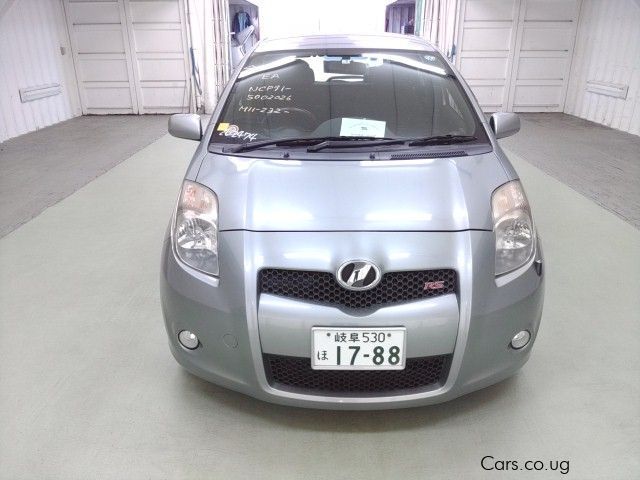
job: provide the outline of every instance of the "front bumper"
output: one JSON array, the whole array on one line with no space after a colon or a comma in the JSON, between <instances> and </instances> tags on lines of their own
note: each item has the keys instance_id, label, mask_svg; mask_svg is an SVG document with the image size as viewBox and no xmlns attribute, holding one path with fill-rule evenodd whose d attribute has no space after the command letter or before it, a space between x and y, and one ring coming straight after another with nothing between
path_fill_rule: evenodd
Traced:
<instances>
[{"instance_id":1,"label":"front bumper","mask_svg":"<svg viewBox=\"0 0 640 480\"><path fill-rule=\"evenodd\" d=\"M377 409L416 406L442 402L497 382L513 374L527 361L538 330L543 302L542 252L539 246L534 258L521 269L497 280L493 276L494 235L490 231L443 232L272 232L228 231L220 233L220 278L212 278L190 268L176 259L169 238L165 239L162 257L161 290L163 312L171 350L177 361L192 373L207 380L269 402L303 407L342 409ZM264 364L264 354L310 358L311 326L378 326L400 325L407 327L407 358L441 355L451 355L446 380L432 388L392 394L356 396L321 395L283 389L269 383ZM383 272L448 268L456 270L458 277L458 293L360 311L354 311L271 295L259 295L257 285L258 272L264 268L275 268L334 272L345 260L365 258L377 264ZM177 342L177 333L188 329L198 335L202 344L195 350L187 350ZM526 329L533 335L528 345L515 351L509 344L514 334Z\"/></svg>"}]
</instances>

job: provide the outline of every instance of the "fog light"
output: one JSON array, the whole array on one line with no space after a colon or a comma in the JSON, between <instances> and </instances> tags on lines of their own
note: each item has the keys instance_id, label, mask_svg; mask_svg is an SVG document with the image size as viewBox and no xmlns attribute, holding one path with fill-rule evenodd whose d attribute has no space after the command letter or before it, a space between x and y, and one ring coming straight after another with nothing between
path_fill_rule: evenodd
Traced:
<instances>
[{"instance_id":1,"label":"fog light","mask_svg":"<svg viewBox=\"0 0 640 480\"><path fill-rule=\"evenodd\" d=\"M183 330L178 334L178 338L181 345L188 349L192 350L197 348L199 344L199 340L197 336L193 333L187 330Z\"/></svg>"},{"instance_id":2,"label":"fog light","mask_svg":"<svg viewBox=\"0 0 640 480\"><path fill-rule=\"evenodd\" d=\"M529 332L525 330L519 332L512 338L511 343L512 348L516 349L520 349L524 347L529 343L531 336Z\"/></svg>"}]
</instances>

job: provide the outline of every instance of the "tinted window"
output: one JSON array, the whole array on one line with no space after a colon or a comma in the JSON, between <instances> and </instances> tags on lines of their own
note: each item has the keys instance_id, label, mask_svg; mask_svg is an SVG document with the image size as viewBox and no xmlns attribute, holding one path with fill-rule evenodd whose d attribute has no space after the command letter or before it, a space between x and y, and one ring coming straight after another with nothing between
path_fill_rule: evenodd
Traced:
<instances>
[{"instance_id":1,"label":"tinted window","mask_svg":"<svg viewBox=\"0 0 640 480\"><path fill-rule=\"evenodd\" d=\"M212 142L235 143L294 137L365 136L397 138L412 138L439 135L475 135L485 142L486 138L477 117L459 83L438 53L428 52L380 51L339 53L275 52L252 55L236 81L223 109L220 121L216 126Z\"/></svg>"}]
</instances>

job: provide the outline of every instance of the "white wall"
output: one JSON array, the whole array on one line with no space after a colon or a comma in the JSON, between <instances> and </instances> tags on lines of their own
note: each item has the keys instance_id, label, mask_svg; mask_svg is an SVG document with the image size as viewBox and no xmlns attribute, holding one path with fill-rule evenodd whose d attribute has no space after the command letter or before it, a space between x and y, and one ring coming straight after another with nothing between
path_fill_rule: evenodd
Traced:
<instances>
[{"instance_id":1,"label":"white wall","mask_svg":"<svg viewBox=\"0 0 640 480\"><path fill-rule=\"evenodd\" d=\"M325 0L319 1L303 0L250 0L260 8L260 26L262 38L323 33L384 33L386 6L394 0Z\"/></svg>"},{"instance_id":2,"label":"white wall","mask_svg":"<svg viewBox=\"0 0 640 480\"><path fill-rule=\"evenodd\" d=\"M640 134L640 9L639 2L632 0L583 0L581 8L574 54L565 107L567 113L634 134ZM605 96L600 94L587 92L587 81L607 82L629 86L626 100Z\"/></svg>"},{"instance_id":3,"label":"white wall","mask_svg":"<svg viewBox=\"0 0 640 480\"><path fill-rule=\"evenodd\" d=\"M59 0L8 0L2 5L0 23L0 142L13 137L71 118L80 114L70 49L66 35L63 10ZM19 89L23 88L56 83L62 85L62 92L57 95L24 103L20 101ZM60 46L66 47L66 56L61 56Z\"/></svg>"}]
</instances>

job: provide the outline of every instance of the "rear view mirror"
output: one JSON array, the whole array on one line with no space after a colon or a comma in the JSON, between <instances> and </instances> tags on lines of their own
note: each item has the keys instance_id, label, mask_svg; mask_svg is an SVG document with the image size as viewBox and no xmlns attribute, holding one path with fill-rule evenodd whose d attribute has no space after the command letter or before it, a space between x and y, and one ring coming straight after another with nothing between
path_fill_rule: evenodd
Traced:
<instances>
[{"instance_id":1,"label":"rear view mirror","mask_svg":"<svg viewBox=\"0 0 640 480\"><path fill-rule=\"evenodd\" d=\"M364 76L368 67L365 63L357 61L348 61L344 60L339 57L331 57L323 62L325 73Z\"/></svg>"},{"instance_id":2,"label":"rear view mirror","mask_svg":"<svg viewBox=\"0 0 640 480\"><path fill-rule=\"evenodd\" d=\"M200 116L196 114L173 114L169 119L168 126L168 130L171 135L178 138L200 141L202 137L202 128L200 118Z\"/></svg>"},{"instance_id":3,"label":"rear view mirror","mask_svg":"<svg viewBox=\"0 0 640 480\"><path fill-rule=\"evenodd\" d=\"M492 129L497 139L506 137L516 134L520 129L520 119L518 115L514 113L497 112L491 115L489 122Z\"/></svg>"}]
</instances>

